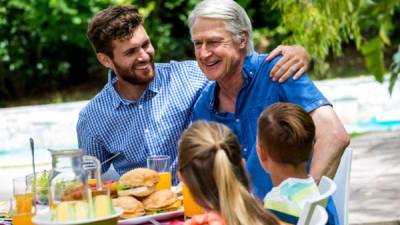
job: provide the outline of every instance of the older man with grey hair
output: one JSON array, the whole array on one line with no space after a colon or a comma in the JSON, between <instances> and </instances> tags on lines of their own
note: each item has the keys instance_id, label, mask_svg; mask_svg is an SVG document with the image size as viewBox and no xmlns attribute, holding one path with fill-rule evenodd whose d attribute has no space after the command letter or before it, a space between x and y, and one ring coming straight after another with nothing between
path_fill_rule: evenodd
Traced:
<instances>
[{"instance_id":1,"label":"older man with grey hair","mask_svg":"<svg viewBox=\"0 0 400 225\"><path fill-rule=\"evenodd\" d=\"M146 167L146 158L151 155L169 155L171 159L171 168L175 185L177 181L175 174L177 162L177 142L183 130L188 127L193 106L202 90L208 82L195 61L172 61L168 63L155 63L155 50L145 29L143 17L135 6L112 6L99 12L92 18L87 31L87 35L94 49L98 60L104 67L109 68L110 80L104 87L80 112L77 127L77 132L79 147L83 149L84 154L96 156L103 163L102 167L105 172L112 163L118 173L122 174L133 168ZM297 47L286 47L287 58L303 58L303 62L308 63L302 56L307 55L304 50Z\"/></svg>"},{"instance_id":2,"label":"older man with grey hair","mask_svg":"<svg viewBox=\"0 0 400 225\"><path fill-rule=\"evenodd\" d=\"M197 63L208 79L216 81L205 88L195 105L192 120L209 120L223 123L230 127L237 136L242 146L242 154L246 162L246 167L253 185L254 194L261 199L272 187L270 176L261 166L255 149L256 145L256 132L258 117L265 108L276 102L290 102L298 105L311 114L316 126L316 141L311 163L310 174L317 181L324 175L333 176L340 158L345 148L349 143L348 135L333 109L330 102L322 95L307 75L303 75L298 81L290 79L283 83L274 82L270 77L264 75L269 73L279 60L279 56L271 62L264 60L268 55L255 53L253 49L251 22L244 9L232 0L206 0L199 3L189 15L189 24L192 40L194 44Z\"/></svg>"}]
</instances>

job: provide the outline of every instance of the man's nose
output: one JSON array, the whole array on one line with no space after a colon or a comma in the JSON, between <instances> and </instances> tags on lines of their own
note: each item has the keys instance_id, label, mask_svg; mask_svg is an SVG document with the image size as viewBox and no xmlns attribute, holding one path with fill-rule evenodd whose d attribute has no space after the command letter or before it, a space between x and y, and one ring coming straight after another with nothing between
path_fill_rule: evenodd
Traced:
<instances>
[{"instance_id":1,"label":"man's nose","mask_svg":"<svg viewBox=\"0 0 400 225\"><path fill-rule=\"evenodd\" d=\"M150 53L147 52L146 49L142 48L139 50L139 55L138 59L141 61L148 61L150 58Z\"/></svg>"},{"instance_id":2,"label":"man's nose","mask_svg":"<svg viewBox=\"0 0 400 225\"><path fill-rule=\"evenodd\" d=\"M211 51L209 49L207 45L207 43L203 43L199 49L198 48L199 54L199 55L201 58L205 58L211 55Z\"/></svg>"}]
</instances>

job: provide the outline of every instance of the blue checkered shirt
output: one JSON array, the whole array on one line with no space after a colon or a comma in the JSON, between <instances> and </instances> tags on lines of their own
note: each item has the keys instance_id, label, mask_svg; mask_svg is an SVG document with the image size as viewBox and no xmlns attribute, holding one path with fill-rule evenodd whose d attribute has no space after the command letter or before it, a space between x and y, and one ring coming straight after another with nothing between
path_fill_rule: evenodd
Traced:
<instances>
[{"instance_id":1,"label":"blue checkered shirt","mask_svg":"<svg viewBox=\"0 0 400 225\"><path fill-rule=\"evenodd\" d=\"M156 76L139 100L134 102L124 99L118 94L113 85L117 81L117 77L113 77L95 97L80 111L77 127L78 143L84 154L96 156L101 162L119 153L112 161L116 171L120 174L137 167L146 167L146 158L150 155L169 155L171 159L171 168L175 184L177 180L176 175L177 159L177 143L183 130L190 124L190 118L194 104L201 92L208 82L195 61L188 61L178 62L173 61L169 63L155 64ZM102 166L103 172L110 167L109 161Z\"/></svg>"}]
</instances>

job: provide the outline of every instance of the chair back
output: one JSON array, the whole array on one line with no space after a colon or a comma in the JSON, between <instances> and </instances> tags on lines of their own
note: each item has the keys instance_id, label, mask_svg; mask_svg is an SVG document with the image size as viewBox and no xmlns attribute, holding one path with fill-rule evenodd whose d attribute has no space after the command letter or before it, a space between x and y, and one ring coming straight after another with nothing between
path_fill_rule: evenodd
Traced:
<instances>
[{"instance_id":1,"label":"chair back","mask_svg":"<svg viewBox=\"0 0 400 225\"><path fill-rule=\"evenodd\" d=\"M321 195L318 201L317 200L317 204L323 207L326 207L328 200L328 198L334 194L336 190L337 186L335 182L331 179L323 175L318 186L320 194Z\"/></svg>"},{"instance_id":2,"label":"chair back","mask_svg":"<svg viewBox=\"0 0 400 225\"><path fill-rule=\"evenodd\" d=\"M312 204L311 202L307 202L297 223L297 225L325 225L328 221L328 214L325 208L319 205L314 205L314 207L312 210Z\"/></svg>"},{"instance_id":3,"label":"chair back","mask_svg":"<svg viewBox=\"0 0 400 225\"><path fill-rule=\"evenodd\" d=\"M334 194L336 190L336 185L334 181L327 177L323 176L321 179L318 187L320 192L320 197L316 198L311 201L307 202L299 218L297 225L314 225L313 220L313 215L319 205L325 212L326 216L326 220L324 224L326 224L328 217L327 218L327 213L325 209L326 206L328 201L328 198Z\"/></svg>"},{"instance_id":4,"label":"chair back","mask_svg":"<svg viewBox=\"0 0 400 225\"><path fill-rule=\"evenodd\" d=\"M340 224L341 225L348 225L348 205L350 190L350 175L351 171L352 153L352 149L348 148L344 151L342 156L336 173L333 181L337 184L337 190L332 197L335 204Z\"/></svg>"},{"instance_id":5,"label":"chair back","mask_svg":"<svg viewBox=\"0 0 400 225\"><path fill-rule=\"evenodd\" d=\"M317 205L312 216L310 225L326 225L326 224L328 221L328 214L326 210L326 209L321 206Z\"/></svg>"}]
</instances>

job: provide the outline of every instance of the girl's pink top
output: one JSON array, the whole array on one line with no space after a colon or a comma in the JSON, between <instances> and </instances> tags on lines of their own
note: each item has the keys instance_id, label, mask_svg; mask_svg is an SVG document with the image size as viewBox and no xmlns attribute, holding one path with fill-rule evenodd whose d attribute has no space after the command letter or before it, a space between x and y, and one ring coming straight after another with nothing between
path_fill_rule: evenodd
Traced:
<instances>
[{"instance_id":1,"label":"girl's pink top","mask_svg":"<svg viewBox=\"0 0 400 225\"><path fill-rule=\"evenodd\" d=\"M195 216L190 219L185 221L184 225L226 225L223 218L216 212L209 212L207 213Z\"/></svg>"}]
</instances>

